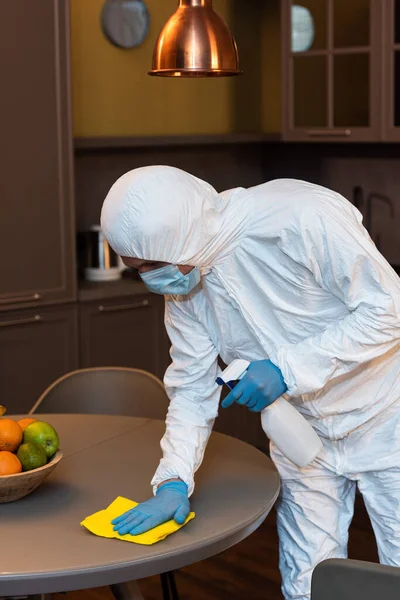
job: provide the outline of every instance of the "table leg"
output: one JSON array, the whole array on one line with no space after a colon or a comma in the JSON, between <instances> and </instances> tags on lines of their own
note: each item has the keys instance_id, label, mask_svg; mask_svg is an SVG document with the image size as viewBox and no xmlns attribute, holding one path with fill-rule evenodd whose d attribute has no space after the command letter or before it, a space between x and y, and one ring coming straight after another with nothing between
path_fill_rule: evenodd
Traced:
<instances>
[{"instance_id":1,"label":"table leg","mask_svg":"<svg viewBox=\"0 0 400 600\"><path fill-rule=\"evenodd\" d=\"M163 600L171 600L170 594L170 590L168 577L166 573L164 573L160 575L161 584L162 588Z\"/></svg>"},{"instance_id":2,"label":"table leg","mask_svg":"<svg viewBox=\"0 0 400 600\"><path fill-rule=\"evenodd\" d=\"M174 572L172 571L171 571L167 573L167 575L169 582L172 600L179 600L179 597L177 588L175 580Z\"/></svg>"},{"instance_id":3,"label":"table leg","mask_svg":"<svg viewBox=\"0 0 400 600\"><path fill-rule=\"evenodd\" d=\"M137 583L133 581L132 581L111 585L110 588L115 600L144 600L144 598Z\"/></svg>"}]
</instances>

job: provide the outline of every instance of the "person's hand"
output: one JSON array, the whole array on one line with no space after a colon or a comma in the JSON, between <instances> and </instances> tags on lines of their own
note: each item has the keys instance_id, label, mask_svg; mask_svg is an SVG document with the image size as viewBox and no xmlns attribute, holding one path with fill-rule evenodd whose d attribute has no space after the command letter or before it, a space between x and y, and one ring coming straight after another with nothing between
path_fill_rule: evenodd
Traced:
<instances>
[{"instance_id":1,"label":"person's hand","mask_svg":"<svg viewBox=\"0 0 400 600\"><path fill-rule=\"evenodd\" d=\"M284 393L288 390L285 383L280 369L269 360L251 362L245 375L223 401L222 405L225 409L235 403L246 406L251 412L259 412L271 404Z\"/></svg>"},{"instance_id":2,"label":"person's hand","mask_svg":"<svg viewBox=\"0 0 400 600\"><path fill-rule=\"evenodd\" d=\"M182 481L175 480L166 482L160 485L154 497L142 503L111 521L114 530L120 535L130 534L133 535L139 535L161 524L173 519L180 525L184 524L190 512L190 503L188 497L188 489L186 484Z\"/></svg>"}]
</instances>

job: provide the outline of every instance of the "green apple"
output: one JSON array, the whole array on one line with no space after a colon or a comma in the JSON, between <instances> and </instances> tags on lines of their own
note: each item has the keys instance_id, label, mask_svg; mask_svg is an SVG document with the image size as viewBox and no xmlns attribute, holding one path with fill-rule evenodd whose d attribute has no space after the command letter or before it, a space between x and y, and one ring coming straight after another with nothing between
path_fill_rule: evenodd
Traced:
<instances>
[{"instance_id":1,"label":"green apple","mask_svg":"<svg viewBox=\"0 0 400 600\"><path fill-rule=\"evenodd\" d=\"M44 449L48 458L50 458L57 452L59 445L59 438L57 433L53 427L48 423L40 421L36 421L26 427L23 437L23 443L33 442Z\"/></svg>"}]
</instances>

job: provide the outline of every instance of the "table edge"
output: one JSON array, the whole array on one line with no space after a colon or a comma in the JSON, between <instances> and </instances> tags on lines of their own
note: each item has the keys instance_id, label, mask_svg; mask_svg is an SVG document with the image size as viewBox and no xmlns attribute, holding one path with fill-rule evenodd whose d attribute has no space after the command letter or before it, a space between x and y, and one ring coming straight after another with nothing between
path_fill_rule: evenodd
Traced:
<instances>
[{"instance_id":1,"label":"table edge","mask_svg":"<svg viewBox=\"0 0 400 600\"><path fill-rule=\"evenodd\" d=\"M248 537L262 524L270 512L278 497L280 490L280 479L276 471L277 485L276 492L266 507L260 513L238 528L234 529L227 535L220 534L202 544L191 546L172 552L167 552L154 558L145 558L132 563L128 562L63 572L24 573L16 579L14 574L10 574L11 579L7 580L4 576L0 576L0 596L9 596L53 593L78 590L111 585L156 575L166 571L175 570L206 559L226 550Z\"/></svg>"}]
</instances>

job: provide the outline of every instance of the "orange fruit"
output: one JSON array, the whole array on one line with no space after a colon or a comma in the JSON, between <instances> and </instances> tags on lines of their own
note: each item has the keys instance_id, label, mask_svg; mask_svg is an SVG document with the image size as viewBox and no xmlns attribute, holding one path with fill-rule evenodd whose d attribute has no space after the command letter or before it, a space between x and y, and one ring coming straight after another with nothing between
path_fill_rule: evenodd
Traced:
<instances>
[{"instance_id":1,"label":"orange fruit","mask_svg":"<svg viewBox=\"0 0 400 600\"><path fill-rule=\"evenodd\" d=\"M8 451L0 451L0 476L10 475L22 472L22 466L20 461L17 456Z\"/></svg>"},{"instance_id":2,"label":"orange fruit","mask_svg":"<svg viewBox=\"0 0 400 600\"><path fill-rule=\"evenodd\" d=\"M0 417L4 415L5 414L7 410L6 407L5 407L1 405L0 406Z\"/></svg>"},{"instance_id":3,"label":"orange fruit","mask_svg":"<svg viewBox=\"0 0 400 600\"><path fill-rule=\"evenodd\" d=\"M25 418L18 421L17 422L20 426L23 432L24 430L25 432L26 427L32 423L36 421L36 419L30 418Z\"/></svg>"},{"instance_id":4,"label":"orange fruit","mask_svg":"<svg viewBox=\"0 0 400 600\"><path fill-rule=\"evenodd\" d=\"M2 418L0 421L0 451L6 451L13 452L17 450L22 441L23 433L21 428L19 424L15 421L11 419L6 418Z\"/></svg>"}]
</instances>

